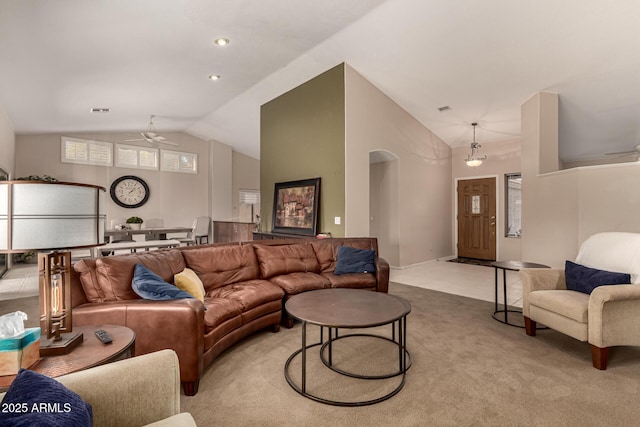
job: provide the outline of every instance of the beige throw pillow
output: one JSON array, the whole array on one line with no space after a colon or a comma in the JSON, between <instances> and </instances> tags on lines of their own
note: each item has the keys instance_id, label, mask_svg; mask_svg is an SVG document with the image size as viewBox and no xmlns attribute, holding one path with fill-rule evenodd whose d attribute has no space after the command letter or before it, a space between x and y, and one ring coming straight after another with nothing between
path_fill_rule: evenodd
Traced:
<instances>
[{"instance_id":1,"label":"beige throw pillow","mask_svg":"<svg viewBox=\"0 0 640 427\"><path fill-rule=\"evenodd\" d=\"M204 301L205 290L202 282L195 272L189 268L185 268L183 271L175 275L174 276L174 283L178 288L187 292L193 296L201 301Z\"/></svg>"}]
</instances>

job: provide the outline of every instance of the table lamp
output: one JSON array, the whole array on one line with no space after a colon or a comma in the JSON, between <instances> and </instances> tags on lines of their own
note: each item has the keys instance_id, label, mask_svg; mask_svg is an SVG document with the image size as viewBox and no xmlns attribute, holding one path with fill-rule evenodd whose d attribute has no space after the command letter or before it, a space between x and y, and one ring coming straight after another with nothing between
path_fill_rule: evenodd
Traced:
<instances>
[{"instance_id":1,"label":"table lamp","mask_svg":"<svg viewBox=\"0 0 640 427\"><path fill-rule=\"evenodd\" d=\"M0 252L11 253L38 252L40 318L41 332L40 355L45 356L66 354L83 341L82 333L73 333L70 281L71 255L68 249L90 248L104 244L105 212L105 188L93 185L62 182L20 181L0 181Z\"/></svg>"}]
</instances>

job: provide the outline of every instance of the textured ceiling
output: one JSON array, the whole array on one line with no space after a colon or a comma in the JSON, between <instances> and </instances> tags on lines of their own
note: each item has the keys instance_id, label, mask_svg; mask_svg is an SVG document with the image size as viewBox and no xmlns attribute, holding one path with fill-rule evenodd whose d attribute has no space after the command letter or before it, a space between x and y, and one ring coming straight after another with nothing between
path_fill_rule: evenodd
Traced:
<instances>
[{"instance_id":1,"label":"textured ceiling","mask_svg":"<svg viewBox=\"0 0 640 427\"><path fill-rule=\"evenodd\" d=\"M640 143L640 1L618 0L614 3L597 0L374 0L345 1L341 0L175 0L169 1L147 0L0 0L0 101L18 134L54 132L128 132L145 130L151 113L158 131L186 131L202 138L218 140L254 157L259 157L259 107L264 103L343 61L349 64L454 148L469 144L472 138L471 122L478 122L477 141L483 143L516 137L520 134L520 105L538 90L560 94L560 156L565 162L601 157L606 152L629 150ZM222 49L210 43L219 36L229 37L232 43ZM111 107L108 114L89 114L90 107ZM207 79L209 73L223 76L215 83ZM448 112L437 111L443 105L452 107Z\"/></svg>"}]
</instances>

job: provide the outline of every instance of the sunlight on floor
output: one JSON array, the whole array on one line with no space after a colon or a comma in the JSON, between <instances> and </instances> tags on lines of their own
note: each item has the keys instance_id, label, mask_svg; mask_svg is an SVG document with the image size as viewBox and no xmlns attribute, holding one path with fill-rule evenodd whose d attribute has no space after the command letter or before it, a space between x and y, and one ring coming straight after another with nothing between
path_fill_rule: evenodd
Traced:
<instances>
[{"instance_id":1,"label":"sunlight on floor","mask_svg":"<svg viewBox=\"0 0 640 427\"><path fill-rule=\"evenodd\" d=\"M391 268L390 281L394 282L468 297L493 302L495 301L495 269L491 267L471 265L437 260L402 269ZM507 271L507 294L508 304L517 307L522 307L522 285L518 272ZM498 295L500 304L503 304L502 279L502 272L501 270L498 279L499 290Z\"/></svg>"}]
</instances>

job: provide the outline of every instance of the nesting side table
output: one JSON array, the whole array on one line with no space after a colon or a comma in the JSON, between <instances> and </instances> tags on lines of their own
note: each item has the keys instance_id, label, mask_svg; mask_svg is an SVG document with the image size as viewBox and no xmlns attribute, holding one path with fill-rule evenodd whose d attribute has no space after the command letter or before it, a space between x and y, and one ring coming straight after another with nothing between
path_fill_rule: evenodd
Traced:
<instances>
[{"instance_id":1,"label":"nesting side table","mask_svg":"<svg viewBox=\"0 0 640 427\"><path fill-rule=\"evenodd\" d=\"M495 270L495 310L492 316L495 320L508 325L524 328L524 323L522 320L522 324L511 323L508 317L508 313L518 313L522 314L521 310L508 309L507 295L506 270L515 271L525 268L550 268L549 266L530 262L516 261L496 261L491 264ZM498 270L502 269L503 285L503 308L499 310L498 295Z\"/></svg>"}]
</instances>

